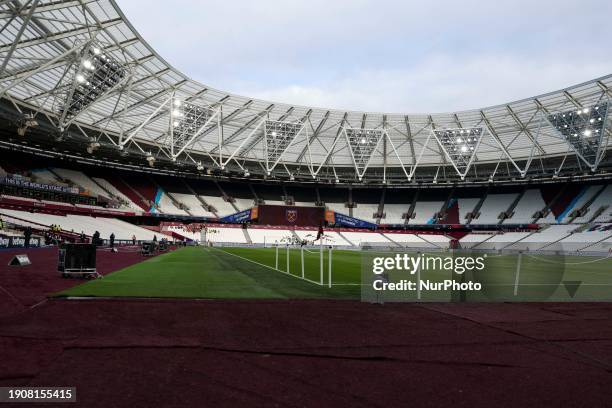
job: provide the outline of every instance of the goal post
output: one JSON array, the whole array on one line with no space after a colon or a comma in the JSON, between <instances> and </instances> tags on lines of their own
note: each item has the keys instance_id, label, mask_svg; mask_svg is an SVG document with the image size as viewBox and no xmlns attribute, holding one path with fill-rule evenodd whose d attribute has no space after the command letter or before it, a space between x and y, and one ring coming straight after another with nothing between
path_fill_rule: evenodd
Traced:
<instances>
[{"instance_id":1,"label":"goal post","mask_svg":"<svg viewBox=\"0 0 612 408\"><path fill-rule=\"evenodd\" d=\"M283 254L281 244L277 243L274 246L274 265L273 269L313 283L322 286L333 287L333 246L329 245L326 250L323 240L321 239L318 250L312 251L300 244L299 249L290 244L285 244L285 249L284 254L285 258L284 263L281 258ZM317 254L318 258L319 279L314 278L316 277ZM296 252L291 256L292 251L297 251L299 250L299 254ZM327 263L325 259L327 256Z\"/></svg>"},{"instance_id":2,"label":"goal post","mask_svg":"<svg viewBox=\"0 0 612 408\"><path fill-rule=\"evenodd\" d=\"M286 244L286 271L289 275L290 273L290 251L289 244Z\"/></svg>"},{"instance_id":3,"label":"goal post","mask_svg":"<svg viewBox=\"0 0 612 408\"><path fill-rule=\"evenodd\" d=\"M322 286L324 283L324 266L323 247L323 237L320 237L320 285Z\"/></svg>"},{"instance_id":4,"label":"goal post","mask_svg":"<svg viewBox=\"0 0 612 408\"><path fill-rule=\"evenodd\" d=\"M304 249L303 245L300 246L301 264L301 275L302 279L305 279L305 270L304 253Z\"/></svg>"},{"instance_id":5,"label":"goal post","mask_svg":"<svg viewBox=\"0 0 612 408\"><path fill-rule=\"evenodd\" d=\"M332 252L333 248L330 244L328 251L328 287L331 288L332 286Z\"/></svg>"},{"instance_id":6,"label":"goal post","mask_svg":"<svg viewBox=\"0 0 612 408\"><path fill-rule=\"evenodd\" d=\"M275 269L277 269L278 271L279 265L279 251L278 244L276 244L275 247Z\"/></svg>"}]
</instances>

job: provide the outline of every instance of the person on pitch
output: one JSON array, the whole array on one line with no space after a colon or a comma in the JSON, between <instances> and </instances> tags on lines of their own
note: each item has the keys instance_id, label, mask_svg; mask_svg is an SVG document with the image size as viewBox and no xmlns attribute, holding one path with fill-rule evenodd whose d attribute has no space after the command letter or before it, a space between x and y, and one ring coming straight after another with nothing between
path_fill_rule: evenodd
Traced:
<instances>
[{"instance_id":1,"label":"person on pitch","mask_svg":"<svg viewBox=\"0 0 612 408\"><path fill-rule=\"evenodd\" d=\"M32 234L32 230L30 226L28 226L25 231L24 234L24 246L25 248L29 248L31 236Z\"/></svg>"}]
</instances>

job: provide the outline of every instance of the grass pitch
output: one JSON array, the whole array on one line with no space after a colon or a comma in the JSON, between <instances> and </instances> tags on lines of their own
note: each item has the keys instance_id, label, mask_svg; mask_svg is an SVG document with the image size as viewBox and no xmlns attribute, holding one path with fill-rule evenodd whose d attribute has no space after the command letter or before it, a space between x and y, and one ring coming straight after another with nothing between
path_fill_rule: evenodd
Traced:
<instances>
[{"instance_id":1,"label":"grass pitch","mask_svg":"<svg viewBox=\"0 0 612 408\"><path fill-rule=\"evenodd\" d=\"M281 272L273 270L266 266L255 263L262 260L266 263L269 250L251 249L246 248L241 251L198 247L187 247L151 258L108 275L100 279L93 280L61 292L55 295L62 297L131 297L176 298L270 299L307 298L358 298L360 291L359 286L339 286L329 289ZM237 256L247 255L251 260L241 258Z\"/></svg>"},{"instance_id":2,"label":"grass pitch","mask_svg":"<svg viewBox=\"0 0 612 408\"><path fill-rule=\"evenodd\" d=\"M279 248L277 266L275 248L247 248L239 247L217 248L187 247L152 258L108 275L103 278L85 283L57 294L57 296L90 297L210 298L239 299L340 298L359 298L362 294L362 263L366 256L386 255L384 253L334 250L332 256L332 288L327 287L329 281L328 250L323 251L324 273L321 277L319 250L315 249L304 250L304 280L300 279L302 274L301 252L298 248L290 248L287 274L287 248ZM446 291L442 292L420 293L417 300L415 291L395 300L453 301L534 300L612 300L612 258L603 259L573 256L569 257L533 255L524 254L517 279L517 255L489 255L485 271L458 276L448 272L429 271L419 277L438 282L448 279L477 280L488 288L480 293ZM443 253L430 256L450 256Z\"/></svg>"}]
</instances>

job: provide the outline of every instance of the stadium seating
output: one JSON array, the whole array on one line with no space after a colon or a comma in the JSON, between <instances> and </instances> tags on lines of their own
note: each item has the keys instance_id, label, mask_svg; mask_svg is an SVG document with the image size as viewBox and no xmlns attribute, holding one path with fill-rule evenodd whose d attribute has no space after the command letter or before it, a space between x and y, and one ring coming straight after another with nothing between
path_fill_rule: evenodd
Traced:
<instances>
[{"instance_id":1,"label":"stadium seating","mask_svg":"<svg viewBox=\"0 0 612 408\"><path fill-rule=\"evenodd\" d=\"M531 232L508 232L496 234L486 240L476 244L471 247L477 249L500 250L505 248L513 244L518 241L523 239L533 233Z\"/></svg>"},{"instance_id":2,"label":"stadium seating","mask_svg":"<svg viewBox=\"0 0 612 408\"><path fill-rule=\"evenodd\" d=\"M175 200L181 203L188 208L190 214L194 216L207 217L214 217L214 214L206 210L203 206L200 200L198 200L197 196L191 194L175 193L170 193Z\"/></svg>"},{"instance_id":3,"label":"stadium seating","mask_svg":"<svg viewBox=\"0 0 612 408\"><path fill-rule=\"evenodd\" d=\"M378 212L378 204L370 204L360 203L362 204L357 204L357 206L353 208L353 217L373 223L377 223L377 218L372 215Z\"/></svg>"},{"instance_id":4,"label":"stadium seating","mask_svg":"<svg viewBox=\"0 0 612 408\"><path fill-rule=\"evenodd\" d=\"M111 198L110 194L101 187L95 181L90 178L85 174L79 171L69 169L61 168L53 168L53 172L63 178L70 181L76 185L96 196L100 196L109 199Z\"/></svg>"},{"instance_id":5,"label":"stadium seating","mask_svg":"<svg viewBox=\"0 0 612 408\"><path fill-rule=\"evenodd\" d=\"M161 192L159 200L157 204L159 212L167 214L182 215L190 215L186 211L177 207L169 195L164 192Z\"/></svg>"},{"instance_id":6,"label":"stadium seating","mask_svg":"<svg viewBox=\"0 0 612 408\"><path fill-rule=\"evenodd\" d=\"M500 213L507 211L511 204L516 198L518 194L488 194L480 209L480 216L471 222L473 224L480 224L484 225L489 224L498 224L500 221L499 217Z\"/></svg>"},{"instance_id":7,"label":"stadium seating","mask_svg":"<svg viewBox=\"0 0 612 408\"><path fill-rule=\"evenodd\" d=\"M233 207L232 204L226 201L220 196L200 196L207 204L211 206L216 210L216 214L220 217L226 216L237 212L236 208Z\"/></svg>"},{"instance_id":8,"label":"stadium seating","mask_svg":"<svg viewBox=\"0 0 612 408\"><path fill-rule=\"evenodd\" d=\"M237 208L241 211L246 210L253 207L254 205L254 201L253 199L245 198L235 198L234 204L235 204Z\"/></svg>"},{"instance_id":9,"label":"stadium seating","mask_svg":"<svg viewBox=\"0 0 612 408\"><path fill-rule=\"evenodd\" d=\"M467 249L472 248L489 239L496 234L490 233L471 233L466 235L459 240L460 246L461 248L465 248Z\"/></svg>"},{"instance_id":10,"label":"stadium seating","mask_svg":"<svg viewBox=\"0 0 612 408\"><path fill-rule=\"evenodd\" d=\"M271 245L276 243L280 244L282 243L291 242L294 236L293 237L292 231L283 229L270 229L250 228L248 231L249 236L254 244L264 244Z\"/></svg>"},{"instance_id":11,"label":"stadium seating","mask_svg":"<svg viewBox=\"0 0 612 408\"><path fill-rule=\"evenodd\" d=\"M577 251L593 249L599 243L612 238L612 231L608 230L604 231L600 230L585 230L587 231L577 232L566 237L556 243L555 246L561 247L565 251Z\"/></svg>"},{"instance_id":12,"label":"stadium seating","mask_svg":"<svg viewBox=\"0 0 612 408\"><path fill-rule=\"evenodd\" d=\"M341 232L342 236L344 237L355 246L360 246L365 244L374 243L383 243L389 245L393 243L382 234L374 232Z\"/></svg>"},{"instance_id":13,"label":"stadium seating","mask_svg":"<svg viewBox=\"0 0 612 408\"><path fill-rule=\"evenodd\" d=\"M141 211L144 209L133 201L126 195L124 194L112 184L104 178L92 177L92 180L99 184L102 188L110 193L114 196L119 198L122 203L128 208L134 211Z\"/></svg>"},{"instance_id":14,"label":"stadium seating","mask_svg":"<svg viewBox=\"0 0 612 408\"><path fill-rule=\"evenodd\" d=\"M402 247L411 248L430 248L433 246L430 242L426 241L418 236L418 235L406 233L383 233L384 236L391 241Z\"/></svg>"},{"instance_id":15,"label":"stadium seating","mask_svg":"<svg viewBox=\"0 0 612 408\"><path fill-rule=\"evenodd\" d=\"M414 210L414 218L409 219L408 223L413 225L418 224L430 224L434 222L434 218L435 214L439 212L441 208L444 203L443 201L417 201Z\"/></svg>"},{"instance_id":16,"label":"stadium seating","mask_svg":"<svg viewBox=\"0 0 612 408\"><path fill-rule=\"evenodd\" d=\"M575 218L571 223L586 223L591 221L595 217L595 222L604 222L610 218L609 211L609 207L607 213L606 211L596 218L595 213L602 207L608 206L612 203L612 185L608 185L593 201L589 206L587 212L583 215ZM593 188L588 190L593 193L590 198L592 198L601 188L601 186L597 187L593 186ZM577 204L574 209L581 209Z\"/></svg>"},{"instance_id":17,"label":"stadium seating","mask_svg":"<svg viewBox=\"0 0 612 408\"><path fill-rule=\"evenodd\" d=\"M419 238L429 243L433 247L444 248L448 248L451 240L452 239L444 235L428 234L418 234Z\"/></svg>"},{"instance_id":18,"label":"stadium seating","mask_svg":"<svg viewBox=\"0 0 612 408\"><path fill-rule=\"evenodd\" d=\"M129 185L122 179L118 177L104 177L114 188L116 190L120 192L122 196L127 197L129 201L137 206L144 211L149 211L151 207L150 203L154 200L151 199L147 202L136 190Z\"/></svg>"},{"instance_id":19,"label":"stadium seating","mask_svg":"<svg viewBox=\"0 0 612 408\"><path fill-rule=\"evenodd\" d=\"M533 222L535 213L544 209L546 205L539 189L527 189L524 193L513 210L513 215L502 222L505 224L527 224ZM552 213L551 213L541 219L540 222L556 222Z\"/></svg>"},{"instance_id":20,"label":"stadium seating","mask_svg":"<svg viewBox=\"0 0 612 408\"><path fill-rule=\"evenodd\" d=\"M594 243L591 243L587 246L582 249L582 251L594 251L601 252L609 254L612 250L612 234L605 239L598 241ZM612 232L612 231L608 230L608 232ZM609 223L608 227L611 225Z\"/></svg>"},{"instance_id":21,"label":"stadium seating","mask_svg":"<svg viewBox=\"0 0 612 408\"><path fill-rule=\"evenodd\" d=\"M137 240L151 240L155 234L160 238L160 234L150 230L113 218L100 218L77 215L68 215L64 216L41 213L32 213L7 209L1 209L0 213L15 217L12 221L15 224L25 226L45 225L47 228L51 225L59 225L62 230L69 231L79 234L82 230L86 235L91 236L95 231L99 231L103 239L108 239L111 233L114 233L117 240L131 240L134 234ZM26 220L24 223L18 219Z\"/></svg>"},{"instance_id":22,"label":"stadium seating","mask_svg":"<svg viewBox=\"0 0 612 408\"><path fill-rule=\"evenodd\" d=\"M385 218L381 220L381 223L386 224L404 224L405 220L403 216L408 210L410 206L409 204L385 204L383 211L385 214Z\"/></svg>"},{"instance_id":23,"label":"stadium seating","mask_svg":"<svg viewBox=\"0 0 612 408\"><path fill-rule=\"evenodd\" d=\"M344 203L331 203L327 202L326 205L327 208L332 211L347 215L349 215L350 209L346 207Z\"/></svg>"},{"instance_id":24,"label":"stadium seating","mask_svg":"<svg viewBox=\"0 0 612 408\"><path fill-rule=\"evenodd\" d=\"M212 243L231 244L248 244L245 235L242 229L240 228L211 227L208 231L206 235L206 239Z\"/></svg>"},{"instance_id":25,"label":"stadium seating","mask_svg":"<svg viewBox=\"0 0 612 408\"><path fill-rule=\"evenodd\" d=\"M472 213L474 209L480 200L479 198L458 198L459 224L467 224L467 217L468 213Z\"/></svg>"},{"instance_id":26,"label":"stadium seating","mask_svg":"<svg viewBox=\"0 0 612 408\"><path fill-rule=\"evenodd\" d=\"M328 230L325 230L324 234L325 238L324 242L326 245L341 246L355 246L340 234L340 233ZM318 234L318 230L296 230L295 233L301 240L305 240L311 243L315 240ZM316 243L317 244L321 243L318 240Z\"/></svg>"},{"instance_id":27,"label":"stadium seating","mask_svg":"<svg viewBox=\"0 0 612 408\"><path fill-rule=\"evenodd\" d=\"M171 225L167 227L166 226L167 231L172 232L178 235L191 240L196 241L200 241L201 239L201 235L200 231L196 232L186 230L184 226Z\"/></svg>"},{"instance_id":28,"label":"stadium seating","mask_svg":"<svg viewBox=\"0 0 612 408\"><path fill-rule=\"evenodd\" d=\"M593 203L591 207L593 214L599 209L601 208L602 210L601 214L591 221L598 223L612 222L612 185L608 185L605 190L601 193Z\"/></svg>"},{"instance_id":29,"label":"stadium seating","mask_svg":"<svg viewBox=\"0 0 612 408\"><path fill-rule=\"evenodd\" d=\"M526 250L551 249L550 246L566 237L570 235L572 231L576 229L577 225L552 225L542 230L528 235L519 241L505 247L505 249Z\"/></svg>"},{"instance_id":30,"label":"stadium seating","mask_svg":"<svg viewBox=\"0 0 612 408\"><path fill-rule=\"evenodd\" d=\"M48 169L32 169L32 179L37 182L44 183L60 185L66 185L63 183Z\"/></svg>"}]
</instances>

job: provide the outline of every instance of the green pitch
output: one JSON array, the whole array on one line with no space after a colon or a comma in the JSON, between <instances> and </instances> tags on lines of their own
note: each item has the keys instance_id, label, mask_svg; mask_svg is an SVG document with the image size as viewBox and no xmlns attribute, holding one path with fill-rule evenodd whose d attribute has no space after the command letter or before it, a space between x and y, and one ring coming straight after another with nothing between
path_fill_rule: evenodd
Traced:
<instances>
[{"instance_id":1,"label":"green pitch","mask_svg":"<svg viewBox=\"0 0 612 408\"><path fill-rule=\"evenodd\" d=\"M390 253L341 250L334 250L332 256L332 287L328 289L329 277L329 253L325 249L323 259L324 273L321 277L319 249L304 250L304 281L302 278L301 249L293 248L289 250L289 262L287 274L287 248L278 248L278 262L275 248L216 248L188 247L155 257L92 281L61 292L57 296L193 298L222 298L226 299L271 298L359 298L370 274L362 274L362 263L366 264L371 256L383 256ZM430 271L419 276L435 282L441 282L448 279L465 280L476 279L489 287L486 291L475 293L449 291L432 293L422 292L419 299L426 301L556 300L612 300L612 258L570 257L523 255L519 275L517 279L517 255L494 256L487 258L487 269L479 274L467 273L461 276L442 271ZM404 300L417 300L411 292ZM428 254L432 256L447 256L450 254Z\"/></svg>"},{"instance_id":2,"label":"green pitch","mask_svg":"<svg viewBox=\"0 0 612 408\"><path fill-rule=\"evenodd\" d=\"M56 294L62 297L130 297L247 299L248 298L359 298L360 286L336 286L330 289L272 269L256 263L262 261L271 266L269 255L274 253L269 249L223 249L196 247L187 247L152 258L110 274L100 279L93 280ZM250 260L240 258L236 255L247 255ZM359 278L359 268L355 280ZM315 276L309 272L309 276Z\"/></svg>"}]
</instances>

